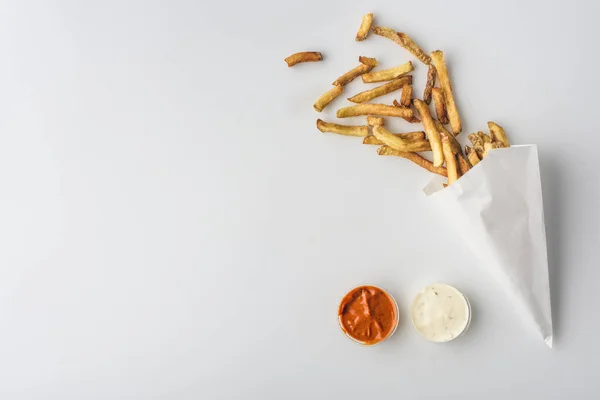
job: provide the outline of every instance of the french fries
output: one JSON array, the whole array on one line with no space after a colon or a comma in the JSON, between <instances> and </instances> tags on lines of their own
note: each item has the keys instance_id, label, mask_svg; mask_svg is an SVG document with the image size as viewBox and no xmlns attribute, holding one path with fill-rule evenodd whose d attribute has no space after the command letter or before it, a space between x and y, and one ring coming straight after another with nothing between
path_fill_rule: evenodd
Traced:
<instances>
[{"instance_id":1,"label":"french fries","mask_svg":"<svg viewBox=\"0 0 600 400\"><path fill-rule=\"evenodd\" d=\"M398 133L392 133L392 134L401 138L408 141L416 141L414 142L426 141L425 133L421 131L416 132ZM382 145L385 144L374 136L368 136L363 139L363 144L376 145ZM378 126L380 125L375 125Z\"/></svg>"},{"instance_id":2,"label":"french fries","mask_svg":"<svg viewBox=\"0 0 600 400\"><path fill-rule=\"evenodd\" d=\"M364 41L367 36L372 24L373 18L373 13L368 13L363 16L361 24L356 36L356 41Z\"/></svg>"},{"instance_id":3,"label":"french fries","mask_svg":"<svg viewBox=\"0 0 600 400\"><path fill-rule=\"evenodd\" d=\"M465 146L465 152L469 161L473 167L479 163L480 162L480 158L474 150L468 146Z\"/></svg>"},{"instance_id":4,"label":"french fries","mask_svg":"<svg viewBox=\"0 0 600 400\"><path fill-rule=\"evenodd\" d=\"M425 169L433 173L435 173L445 177L447 177L447 169L443 167L435 167L432 162L426 159L418 154L413 152L409 152L399 151L392 148L386 145L383 145L378 150L378 154L384 156L396 156L405 158L415 163Z\"/></svg>"},{"instance_id":5,"label":"french fries","mask_svg":"<svg viewBox=\"0 0 600 400\"><path fill-rule=\"evenodd\" d=\"M483 159L484 149L484 144L483 139L477 134L473 133L468 135L468 139L472 142L473 150L481 161L482 157Z\"/></svg>"},{"instance_id":6,"label":"french fries","mask_svg":"<svg viewBox=\"0 0 600 400\"><path fill-rule=\"evenodd\" d=\"M343 85L337 85L330 90L325 93L317 99L313 106L316 111L321 112L326 106L343 92Z\"/></svg>"},{"instance_id":7,"label":"french fries","mask_svg":"<svg viewBox=\"0 0 600 400\"><path fill-rule=\"evenodd\" d=\"M396 32L392 29L384 27L376 26L372 28L374 34L385 37L395 42L406 49L418 59L425 64L428 65L431 63L431 57L426 54L412 39L405 34L400 32Z\"/></svg>"},{"instance_id":8,"label":"french fries","mask_svg":"<svg viewBox=\"0 0 600 400\"><path fill-rule=\"evenodd\" d=\"M366 119L367 121L367 125L370 126L384 125L384 119L380 117L372 116L368 115Z\"/></svg>"},{"instance_id":9,"label":"french fries","mask_svg":"<svg viewBox=\"0 0 600 400\"><path fill-rule=\"evenodd\" d=\"M353 126L343 125L322 121L321 119L317 119L316 124L317 128L322 132L327 132L339 134L348 136L367 137L369 134L368 126Z\"/></svg>"},{"instance_id":10,"label":"french fries","mask_svg":"<svg viewBox=\"0 0 600 400\"><path fill-rule=\"evenodd\" d=\"M398 107L382 104L358 104L358 105L342 108L337 111L336 115L338 118L342 118L366 115L380 116L399 117L409 117L414 116L414 111L410 108Z\"/></svg>"},{"instance_id":11,"label":"french fries","mask_svg":"<svg viewBox=\"0 0 600 400\"><path fill-rule=\"evenodd\" d=\"M432 89L432 95L436 111L437 118L440 123L445 124L449 123L445 102L444 95L441 89L436 87Z\"/></svg>"},{"instance_id":12,"label":"french fries","mask_svg":"<svg viewBox=\"0 0 600 400\"><path fill-rule=\"evenodd\" d=\"M424 129L431 144L433 155L433 165L437 167L442 166L444 159L444 154L442 150L442 145L439 131L438 131L432 118L428 107L426 103L419 99L414 99L413 104L417 110L422 121Z\"/></svg>"},{"instance_id":13,"label":"french fries","mask_svg":"<svg viewBox=\"0 0 600 400\"><path fill-rule=\"evenodd\" d=\"M358 77L372 70L378 64L377 59L361 56L359 58L360 65L347 72L338 78L332 83L334 86L341 85L343 86L349 83Z\"/></svg>"},{"instance_id":14,"label":"french fries","mask_svg":"<svg viewBox=\"0 0 600 400\"><path fill-rule=\"evenodd\" d=\"M456 159L452 151L448 137L448 135L444 134L441 139L442 143L442 148L444 156L446 162L446 166L448 177L448 186L455 182L458 178L458 172Z\"/></svg>"},{"instance_id":15,"label":"french fries","mask_svg":"<svg viewBox=\"0 0 600 400\"><path fill-rule=\"evenodd\" d=\"M421 121L419 118L414 115L414 111L413 113L413 116L409 117L401 117L404 119L408 122L411 123L420 123ZM393 103L393 104L395 107L404 108L408 108L406 107L405 107L396 100L394 98Z\"/></svg>"},{"instance_id":16,"label":"french fries","mask_svg":"<svg viewBox=\"0 0 600 400\"><path fill-rule=\"evenodd\" d=\"M408 61L408 62L399 66L385 70L370 72L362 75L362 79L364 83L373 83L385 81L389 81L397 78L414 70L412 62Z\"/></svg>"},{"instance_id":17,"label":"french fries","mask_svg":"<svg viewBox=\"0 0 600 400\"><path fill-rule=\"evenodd\" d=\"M434 65L429 65L426 84L424 91L423 97L423 101L428 105L431 103L432 97L432 90L435 84L437 73L436 69Z\"/></svg>"},{"instance_id":18,"label":"french fries","mask_svg":"<svg viewBox=\"0 0 600 400\"><path fill-rule=\"evenodd\" d=\"M413 89L412 85L408 84L402 88L402 91L400 103L400 104L405 107L409 107L412 103L412 93Z\"/></svg>"},{"instance_id":19,"label":"french fries","mask_svg":"<svg viewBox=\"0 0 600 400\"><path fill-rule=\"evenodd\" d=\"M454 136L450 133L446 129L438 120L434 120L436 127L440 133L441 134L447 134L449 139L452 150L454 154L457 154L461 153L461 147L460 145Z\"/></svg>"},{"instance_id":20,"label":"french fries","mask_svg":"<svg viewBox=\"0 0 600 400\"><path fill-rule=\"evenodd\" d=\"M500 147L510 147L509 141L503 128L494 122L488 122L488 126L490 133L491 139L493 143L497 143L501 145Z\"/></svg>"},{"instance_id":21,"label":"french fries","mask_svg":"<svg viewBox=\"0 0 600 400\"><path fill-rule=\"evenodd\" d=\"M359 62L366 65L370 66L375 67L378 65L378 61L374 58L367 57L365 56L359 56Z\"/></svg>"},{"instance_id":22,"label":"french fries","mask_svg":"<svg viewBox=\"0 0 600 400\"><path fill-rule=\"evenodd\" d=\"M401 88L405 85L412 83L412 76L408 75L394 80L390 82L372 89L359 93L352 97L348 98L349 101L356 103L363 103L371 100L378 97L388 94Z\"/></svg>"},{"instance_id":23,"label":"french fries","mask_svg":"<svg viewBox=\"0 0 600 400\"><path fill-rule=\"evenodd\" d=\"M471 169L471 165L469 162L462 153L463 152L459 152L456 156L457 157L459 174L461 176L465 174Z\"/></svg>"},{"instance_id":24,"label":"french fries","mask_svg":"<svg viewBox=\"0 0 600 400\"><path fill-rule=\"evenodd\" d=\"M400 137L395 135L388 131L382 126L374 126L373 129L373 133L375 137L386 145L392 148L400 151L411 152L416 152L427 151L431 150L431 146L429 142L425 140L413 141L406 140Z\"/></svg>"},{"instance_id":25,"label":"french fries","mask_svg":"<svg viewBox=\"0 0 600 400\"><path fill-rule=\"evenodd\" d=\"M432 62L436 68L440 83L440 85L443 91L446 104L446 108L452 130L452 132L455 136L462 131L461 121L458 113L446 65L444 59L443 51L437 50L431 53Z\"/></svg>"},{"instance_id":26,"label":"french fries","mask_svg":"<svg viewBox=\"0 0 600 400\"><path fill-rule=\"evenodd\" d=\"M323 58L321 52L316 52L310 51L312 52L301 52L293 54L284 59L287 64L289 68L299 63L309 62L313 62L322 61Z\"/></svg>"}]
</instances>

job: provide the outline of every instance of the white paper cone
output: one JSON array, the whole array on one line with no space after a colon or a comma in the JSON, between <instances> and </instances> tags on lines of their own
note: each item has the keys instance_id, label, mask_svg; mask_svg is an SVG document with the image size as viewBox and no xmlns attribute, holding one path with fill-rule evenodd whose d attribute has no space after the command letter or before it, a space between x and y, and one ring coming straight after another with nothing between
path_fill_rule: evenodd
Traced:
<instances>
[{"instance_id":1,"label":"white paper cone","mask_svg":"<svg viewBox=\"0 0 600 400\"><path fill-rule=\"evenodd\" d=\"M518 311L542 336L548 345L552 347L552 325L546 243L541 184L537 146L527 145L493 150L481 162L453 184L442 190L445 179L441 177L433 179L424 189L432 203L459 233L467 245L480 260L482 267L487 269L505 290Z\"/></svg>"}]
</instances>

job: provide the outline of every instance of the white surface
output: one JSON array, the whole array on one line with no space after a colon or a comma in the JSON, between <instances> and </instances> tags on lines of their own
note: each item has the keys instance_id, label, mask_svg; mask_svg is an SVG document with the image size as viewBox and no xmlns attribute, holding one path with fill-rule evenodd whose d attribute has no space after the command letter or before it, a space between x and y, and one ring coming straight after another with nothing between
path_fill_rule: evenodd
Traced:
<instances>
[{"instance_id":1,"label":"white surface","mask_svg":"<svg viewBox=\"0 0 600 400\"><path fill-rule=\"evenodd\" d=\"M326 2L86 1L2 1L0 5L0 133L0 377L2 399L362 399L367 398L444 399L593 399L600 388L597 284L600 279L597 254L598 216L597 122L598 2L501 1ZM463 242L428 209L420 190L431 176L404 160L376 156L374 147L361 145L358 140L317 132L312 104L339 74L354 66L358 55L377 56L386 68L410 60L408 53L383 38L371 37L359 44L353 41L363 13L373 11L379 23L404 30L426 49L444 49L466 133L484 127L490 118L503 125L514 143L538 143L542 170L555 330L554 350L526 331L493 280L481 269ZM403 322L389 342L370 348L358 347L343 337L336 322L336 304L347 290L365 281L386 287L398 301ZM423 341L408 323L408 307L416 292L434 280L454 284L472 300L473 325L464 337L442 346ZM288 69L283 61L291 52L312 49L323 51L325 62ZM422 93L426 70L416 63L416 93ZM324 114L326 120L345 100L337 99ZM363 85L357 81L347 91L356 93Z\"/></svg>"}]
</instances>

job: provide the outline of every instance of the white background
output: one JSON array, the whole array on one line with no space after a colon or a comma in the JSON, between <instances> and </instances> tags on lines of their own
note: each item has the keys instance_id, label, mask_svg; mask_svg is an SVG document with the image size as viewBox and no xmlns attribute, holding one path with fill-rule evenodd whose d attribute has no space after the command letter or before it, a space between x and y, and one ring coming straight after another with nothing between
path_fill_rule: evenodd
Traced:
<instances>
[{"instance_id":1,"label":"white background","mask_svg":"<svg viewBox=\"0 0 600 400\"><path fill-rule=\"evenodd\" d=\"M599 2L588 1L301 1L1 1L0 19L0 399L438 399L593 399L600 389L598 262L598 126ZM409 33L425 50L442 49L446 54L465 133L485 129L488 119L504 125L514 144L539 144L546 215L556 347L552 351L517 317L501 292L449 226L443 225L421 191L431 175L402 159L380 157L358 139L317 132L312 104L337 76L356 65L358 55L374 56L387 68L414 59L398 45L373 35L360 44L353 41L363 13L373 11L379 24ZM349 288L362 283L380 284L394 294L401 308L401 324L391 340L369 349L354 345L340 333L336 320L337 302ZM421 288L437 280L454 284L471 298L475 316L467 335L447 345L434 345L417 336L407 320L409 302ZM325 62L287 68L282 58L301 50L322 50ZM415 60L415 93L422 94L426 68ZM347 104L341 96L321 116L331 121L335 109ZM347 95L366 88L358 80L347 87ZM412 129L402 121L390 126L396 131Z\"/></svg>"}]
</instances>

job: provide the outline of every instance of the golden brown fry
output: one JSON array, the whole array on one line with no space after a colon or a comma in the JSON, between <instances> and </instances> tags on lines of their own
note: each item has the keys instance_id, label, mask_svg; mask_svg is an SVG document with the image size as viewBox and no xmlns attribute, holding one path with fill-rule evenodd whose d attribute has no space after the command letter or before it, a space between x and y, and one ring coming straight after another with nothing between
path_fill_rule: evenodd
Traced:
<instances>
[{"instance_id":1,"label":"golden brown fry","mask_svg":"<svg viewBox=\"0 0 600 400\"><path fill-rule=\"evenodd\" d=\"M483 156L484 158L488 155L489 151L493 149L494 148L491 142L484 142L484 149Z\"/></svg>"},{"instance_id":2,"label":"golden brown fry","mask_svg":"<svg viewBox=\"0 0 600 400\"><path fill-rule=\"evenodd\" d=\"M359 29L356 36L356 41L364 41L371 27L373 19L373 13L369 13L364 15Z\"/></svg>"},{"instance_id":3,"label":"golden brown fry","mask_svg":"<svg viewBox=\"0 0 600 400\"><path fill-rule=\"evenodd\" d=\"M438 120L434 120L436 127L440 133L440 135L444 133L448 135L453 153L456 154L461 153L461 147L460 145L454 136L450 133L448 131Z\"/></svg>"},{"instance_id":4,"label":"golden brown fry","mask_svg":"<svg viewBox=\"0 0 600 400\"><path fill-rule=\"evenodd\" d=\"M340 85L345 85L352 81L359 76L363 74L368 72L374 68L374 65L365 64L361 63L360 65L342 75L333 82L333 86Z\"/></svg>"},{"instance_id":5,"label":"golden brown fry","mask_svg":"<svg viewBox=\"0 0 600 400\"><path fill-rule=\"evenodd\" d=\"M462 126L456 105L446 65L444 59L443 51L437 50L431 53L432 61L436 68L439 77L440 85L443 90L446 103L446 107L452 131L455 136L462 131Z\"/></svg>"},{"instance_id":6,"label":"golden brown fry","mask_svg":"<svg viewBox=\"0 0 600 400\"><path fill-rule=\"evenodd\" d=\"M437 118L440 123L445 124L449 123L444 97L442 89L436 87L432 89L432 95L436 111Z\"/></svg>"},{"instance_id":7,"label":"golden brown fry","mask_svg":"<svg viewBox=\"0 0 600 400\"><path fill-rule=\"evenodd\" d=\"M398 117L410 117L414 115L414 111L410 108L398 107L382 104L358 104L358 105L342 108L337 111L336 115L338 118L342 118L366 115Z\"/></svg>"},{"instance_id":8,"label":"golden brown fry","mask_svg":"<svg viewBox=\"0 0 600 400\"><path fill-rule=\"evenodd\" d=\"M429 107L421 99L414 99L413 104L417 110L422 121L424 129L431 144L433 155L433 162L434 166L441 166L444 161L444 154L442 150L442 146L440 134L430 114Z\"/></svg>"},{"instance_id":9,"label":"golden brown fry","mask_svg":"<svg viewBox=\"0 0 600 400\"><path fill-rule=\"evenodd\" d=\"M359 62L366 65L373 67L375 67L378 65L378 61L374 58L372 58L364 56L359 56Z\"/></svg>"},{"instance_id":10,"label":"golden brown fry","mask_svg":"<svg viewBox=\"0 0 600 400\"><path fill-rule=\"evenodd\" d=\"M429 65L427 79L425 89L424 88L423 100L426 104L430 105L432 98L432 90L435 84L437 73L437 71L434 65Z\"/></svg>"},{"instance_id":11,"label":"golden brown fry","mask_svg":"<svg viewBox=\"0 0 600 400\"><path fill-rule=\"evenodd\" d=\"M466 146L465 149L465 151L469 160L469 161L473 167L474 166L481 161L480 160L480 159L475 150L474 150L468 146Z\"/></svg>"},{"instance_id":12,"label":"golden brown fry","mask_svg":"<svg viewBox=\"0 0 600 400\"><path fill-rule=\"evenodd\" d=\"M384 145L378 149L378 154L385 156L396 156L405 158L415 163L425 169L431 172L438 174L442 176L447 177L447 171L445 167L435 167L432 162L417 154L413 152L409 152L399 151L392 148L386 145Z\"/></svg>"},{"instance_id":13,"label":"golden brown fry","mask_svg":"<svg viewBox=\"0 0 600 400\"><path fill-rule=\"evenodd\" d=\"M463 175L470 170L471 166L469 162L462 153L463 152L459 152L456 156L458 161L458 169L461 177Z\"/></svg>"},{"instance_id":14,"label":"golden brown fry","mask_svg":"<svg viewBox=\"0 0 600 400\"><path fill-rule=\"evenodd\" d=\"M425 140L413 141L406 140L388 131L382 126L374 126L373 129L373 133L376 138L385 144L399 151L414 152L427 151L431 150L431 146L429 142Z\"/></svg>"},{"instance_id":15,"label":"golden brown fry","mask_svg":"<svg viewBox=\"0 0 600 400\"><path fill-rule=\"evenodd\" d=\"M365 137L369 135L368 126L353 126L343 125L322 121L321 119L317 119L316 124L318 129L322 132L329 132L343 135L352 136Z\"/></svg>"},{"instance_id":16,"label":"golden brown fry","mask_svg":"<svg viewBox=\"0 0 600 400\"><path fill-rule=\"evenodd\" d=\"M491 139L493 143L497 143L501 145L501 147L510 147L509 141L503 128L494 122L490 121L488 125L490 132Z\"/></svg>"},{"instance_id":17,"label":"golden brown fry","mask_svg":"<svg viewBox=\"0 0 600 400\"><path fill-rule=\"evenodd\" d=\"M376 26L372 28L374 34L385 37L395 42L406 49L422 62L428 66L431 62L431 57L426 54L412 39L405 34L400 32L396 32L392 29L384 27Z\"/></svg>"},{"instance_id":18,"label":"golden brown fry","mask_svg":"<svg viewBox=\"0 0 600 400\"><path fill-rule=\"evenodd\" d=\"M402 88L402 91L400 103L401 105L409 108L412 102L412 93L413 89L412 85L408 84Z\"/></svg>"},{"instance_id":19,"label":"golden brown fry","mask_svg":"<svg viewBox=\"0 0 600 400\"><path fill-rule=\"evenodd\" d=\"M372 83L385 81L389 81L397 78L414 70L413 64L409 60L409 62L396 67L384 70L367 73L361 76L364 83Z\"/></svg>"},{"instance_id":20,"label":"golden brown fry","mask_svg":"<svg viewBox=\"0 0 600 400\"><path fill-rule=\"evenodd\" d=\"M404 85L412 83L412 76L408 75L397 79L385 84L366 91L364 91L348 99L350 101L356 103L363 103L369 101L373 99L390 93L403 87Z\"/></svg>"},{"instance_id":21,"label":"golden brown fry","mask_svg":"<svg viewBox=\"0 0 600 400\"><path fill-rule=\"evenodd\" d=\"M421 131L416 132L398 133L393 133L393 135L397 136L405 140L410 141L415 141L417 142L426 141L425 137L425 133ZM374 136L368 136L363 139L363 144L376 145L382 145L385 144Z\"/></svg>"},{"instance_id":22,"label":"golden brown fry","mask_svg":"<svg viewBox=\"0 0 600 400\"><path fill-rule=\"evenodd\" d=\"M372 116L368 115L366 119L367 121L367 125L370 126L384 125L384 119L380 117Z\"/></svg>"},{"instance_id":23,"label":"golden brown fry","mask_svg":"<svg viewBox=\"0 0 600 400\"><path fill-rule=\"evenodd\" d=\"M468 135L468 138L471 142L473 146L473 150L481 161L482 157L483 159L484 148L484 144L483 139L477 134L473 133Z\"/></svg>"},{"instance_id":24,"label":"golden brown fry","mask_svg":"<svg viewBox=\"0 0 600 400\"><path fill-rule=\"evenodd\" d=\"M339 85L336 86L319 97L313 106L316 111L321 112L326 106L343 92L343 86Z\"/></svg>"},{"instance_id":25,"label":"golden brown fry","mask_svg":"<svg viewBox=\"0 0 600 400\"><path fill-rule=\"evenodd\" d=\"M441 139L442 143L442 147L446 163L446 167L448 176L448 186L455 182L458 178L458 174L457 163L454 155L451 148L449 138L448 140L448 135L444 134Z\"/></svg>"},{"instance_id":26,"label":"golden brown fry","mask_svg":"<svg viewBox=\"0 0 600 400\"><path fill-rule=\"evenodd\" d=\"M308 62L314 62L321 61L323 58L321 52L299 52L292 55L284 59L289 68L299 63Z\"/></svg>"},{"instance_id":27,"label":"golden brown fry","mask_svg":"<svg viewBox=\"0 0 600 400\"><path fill-rule=\"evenodd\" d=\"M421 121L419 118L414 115L414 111L413 110L413 115L410 117L401 117L404 119L408 122L411 123L420 123ZM408 107L405 107L396 100L394 98L393 103L393 104L395 107L406 108Z\"/></svg>"}]
</instances>

